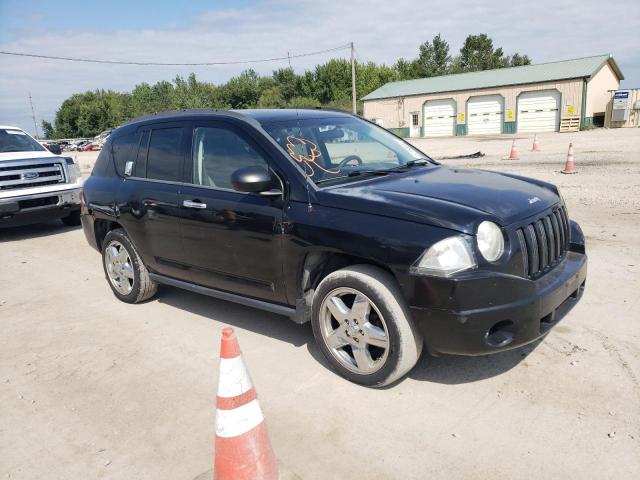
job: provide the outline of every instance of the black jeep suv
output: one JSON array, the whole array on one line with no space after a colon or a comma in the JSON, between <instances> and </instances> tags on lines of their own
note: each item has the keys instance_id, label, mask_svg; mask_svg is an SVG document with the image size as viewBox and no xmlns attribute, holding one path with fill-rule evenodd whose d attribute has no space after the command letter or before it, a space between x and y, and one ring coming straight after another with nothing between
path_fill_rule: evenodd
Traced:
<instances>
[{"instance_id":1,"label":"black jeep suv","mask_svg":"<svg viewBox=\"0 0 640 480\"><path fill-rule=\"evenodd\" d=\"M346 113L316 110L249 110L241 111L189 111L160 114L135 120L112 132L83 191L82 221L88 242L102 253L105 274L116 297L133 304L151 298L159 282L286 315L301 323L311 320L314 334L323 354L341 375L357 383L380 387L401 378L416 364L424 345L431 354L480 355L520 346L542 337L578 301L584 288L587 268L583 233L577 223L571 221L557 187L540 181L496 172L445 167L377 125Z\"/></svg>"}]
</instances>

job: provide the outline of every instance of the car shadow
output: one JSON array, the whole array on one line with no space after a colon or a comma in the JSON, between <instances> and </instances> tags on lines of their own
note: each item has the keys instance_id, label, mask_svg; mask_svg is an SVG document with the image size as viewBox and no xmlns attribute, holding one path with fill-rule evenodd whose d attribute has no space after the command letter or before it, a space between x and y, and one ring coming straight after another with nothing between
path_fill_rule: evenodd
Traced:
<instances>
[{"instance_id":1,"label":"car shadow","mask_svg":"<svg viewBox=\"0 0 640 480\"><path fill-rule=\"evenodd\" d=\"M66 233L71 231L81 229L81 226L66 226L58 219L53 219L49 221L19 226L4 227L0 225L0 243L4 242L17 241L26 239L42 237Z\"/></svg>"},{"instance_id":2,"label":"car shadow","mask_svg":"<svg viewBox=\"0 0 640 480\"><path fill-rule=\"evenodd\" d=\"M313 343L313 336L310 323L300 325L291 321L287 317L238 304L214 298L173 287L161 285L156 298L158 302L213 320L227 324L231 326L247 330L277 339L299 347L309 343Z\"/></svg>"},{"instance_id":3,"label":"car shadow","mask_svg":"<svg viewBox=\"0 0 640 480\"><path fill-rule=\"evenodd\" d=\"M176 288L162 285L156 298L158 302L213 320L289 343L297 347L306 346L309 353L323 368L333 369L315 342L310 322L298 324L283 316ZM533 343L514 350L476 357L450 356L434 357L424 352L414 369L409 373L408 378L420 381L453 385L475 382L497 376L510 370L519 364L539 345L540 340Z\"/></svg>"},{"instance_id":4,"label":"car shadow","mask_svg":"<svg viewBox=\"0 0 640 480\"><path fill-rule=\"evenodd\" d=\"M515 367L521 362L543 341L539 340L530 344L511 350L480 356L464 356L450 355L435 357L424 352L418 363L407 377L416 380L452 385L474 382L494 377L504 373Z\"/></svg>"}]
</instances>

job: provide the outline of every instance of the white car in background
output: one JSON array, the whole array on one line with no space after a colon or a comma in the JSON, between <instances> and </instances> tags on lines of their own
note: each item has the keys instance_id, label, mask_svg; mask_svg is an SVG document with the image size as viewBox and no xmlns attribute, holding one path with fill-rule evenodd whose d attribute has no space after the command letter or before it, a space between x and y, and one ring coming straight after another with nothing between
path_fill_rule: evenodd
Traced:
<instances>
[{"instance_id":1,"label":"white car in background","mask_svg":"<svg viewBox=\"0 0 640 480\"><path fill-rule=\"evenodd\" d=\"M72 158L53 154L27 133L17 127L0 125L0 227L21 225L31 223L35 223L53 218L60 218L66 225L75 226L80 224L80 192L82 181L79 168Z\"/></svg>"}]
</instances>

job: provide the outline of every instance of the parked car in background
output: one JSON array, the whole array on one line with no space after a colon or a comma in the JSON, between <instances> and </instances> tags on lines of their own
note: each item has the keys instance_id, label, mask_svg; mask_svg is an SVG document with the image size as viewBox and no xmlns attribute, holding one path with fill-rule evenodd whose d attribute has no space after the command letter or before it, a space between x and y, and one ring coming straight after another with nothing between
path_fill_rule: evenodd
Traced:
<instances>
[{"instance_id":1,"label":"parked car in background","mask_svg":"<svg viewBox=\"0 0 640 480\"><path fill-rule=\"evenodd\" d=\"M88 143L90 143L86 140L77 140L69 143L68 150L69 151L80 151L82 147Z\"/></svg>"},{"instance_id":2,"label":"parked car in background","mask_svg":"<svg viewBox=\"0 0 640 480\"><path fill-rule=\"evenodd\" d=\"M244 111L199 111L161 114L135 120L116 130L106 143L85 186L81 219L88 242L101 253L106 278L116 297L125 302L138 303L154 296L158 284L166 284L290 316L296 323L311 321L316 341L330 364L346 379L369 386L383 386L398 380L413 368L424 347L432 354L482 355L521 346L545 336L578 301L583 292L588 271L584 237L578 224L570 219L559 190L553 184L509 174L444 166L379 126L347 113L312 110L248 110Z\"/></svg>"},{"instance_id":3,"label":"parked car in background","mask_svg":"<svg viewBox=\"0 0 640 480\"><path fill-rule=\"evenodd\" d=\"M46 141L41 141L43 142L38 142L42 145L48 150L53 153L57 155L63 154L62 153L62 149L60 145L58 143L54 142Z\"/></svg>"},{"instance_id":4,"label":"parked car in background","mask_svg":"<svg viewBox=\"0 0 640 480\"><path fill-rule=\"evenodd\" d=\"M0 227L13 226L42 221L53 218L61 218L64 223L71 226L80 224L80 190L82 181L79 169L72 158L55 155L20 128L9 126L0 126Z\"/></svg>"}]
</instances>

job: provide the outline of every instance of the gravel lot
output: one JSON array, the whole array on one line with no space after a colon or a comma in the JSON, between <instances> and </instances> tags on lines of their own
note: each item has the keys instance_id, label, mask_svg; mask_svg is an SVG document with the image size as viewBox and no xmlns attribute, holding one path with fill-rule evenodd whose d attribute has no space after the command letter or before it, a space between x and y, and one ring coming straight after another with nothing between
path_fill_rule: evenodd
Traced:
<instances>
[{"instance_id":1,"label":"gravel lot","mask_svg":"<svg viewBox=\"0 0 640 480\"><path fill-rule=\"evenodd\" d=\"M508 171L551 181L560 185L572 217L581 223L587 237L590 269L584 300L541 342L512 352L477 358L424 356L407 379L392 388L377 391L352 385L330 371L313 341L310 325L297 325L279 316L170 288L162 288L155 300L134 307L115 300L104 278L98 253L89 248L80 229L67 228L58 222L0 231L0 479L205 479L212 466L214 403L221 327L235 326L263 407L274 448L289 478L317 479L350 478L359 479L640 478L640 145L640 130L598 130L571 134L540 134L542 153L529 153L532 137L518 135L521 161L502 161L509 152L511 137L485 138L464 137L415 141L436 158L483 151L486 157L469 160L443 160L450 164ZM561 176L569 141L574 141L577 175ZM95 153L77 155L87 172Z\"/></svg>"}]
</instances>

